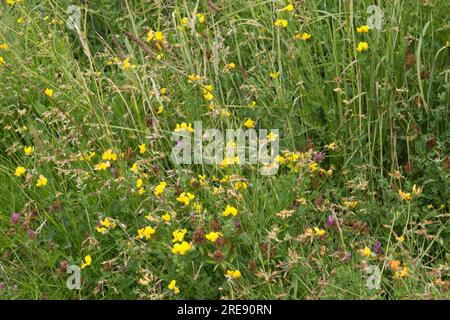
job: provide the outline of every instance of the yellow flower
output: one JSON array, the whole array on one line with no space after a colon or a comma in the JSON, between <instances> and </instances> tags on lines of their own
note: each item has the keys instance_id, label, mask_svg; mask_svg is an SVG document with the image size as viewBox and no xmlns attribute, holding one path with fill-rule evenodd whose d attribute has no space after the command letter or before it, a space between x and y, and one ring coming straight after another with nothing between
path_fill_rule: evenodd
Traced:
<instances>
[{"instance_id":1,"label":"yellow flower","mask_svg":"<svg viewBox=\"0 0 450 320\"><path fill-rule=\"evenodd\" d=\"M362 251L361 249L361 255L363 255L365 257L370 257L372 252L370 248L366 246Z\"/></svg>"},{"instance_id":2,"label":"yellow flower","mask_svg":"<svg viewBox=\"0 0 450 320\"><path fill-rule=\"evenodd\" d=\"M9 49L9 45L6 43L0 45L0 50L4 50L5 51Z\"/></svg>"},{"instance_id":3,"label":"yellow flower","mask_svg":"<svg viewBox=\"0 0 450 320\"><path fill-rule=\"evenodd\" d=\"M368 43L366 42L360 42L357 47L357 51L359 52L366 51L369 49Z\"/></svg>"},{"instance_id":4,"label":"yellow flower","mask_svg":"<svg viewBox=\"0 0 450 320\"><path fill-rule=\"evenodd\" d=\"M100 162L100 163L95 165L94 169L100 171L105 170L111 166L110 162L108 161L104 162Z\"/></svg>"},{"instance_id":5,"label":"yellow flower","mask_svg":"<svg viewBox=\"0 0 450 320\"><path fill-rule=\"evenodd\" d=\"M267 138L268 142L272 142L276 141L276 140L278 137L278 135L277 135L272 132L270 132L267 136Z\"/></svg>"},{"instance_id":6,"label":"yellow flower","mask_svg":"<svg viewBox=\"0 0 450 320\"><path fill-rule=\"evenodd\" d=\"M183 122L184 123L178 124L176 124L176 128L175 128L174 132L186 131L192 133L194 130L191 123L187 124Z\"/></svg>"},{"instance_id":7,"label":"yellow flower","mask_svg":"<svg viewBox=\"0 0 450 320\"><path fill-rule=\"evenodd\" d=\"M160 42L164 42L165 40L164 34L160 31L157 31L154 35L154 41Z\"/></svg>"},{"instance_id":8,"label":"yellow flower","mask_svg":"<svg viewBox=\"0 0 450 320\"><path fill-rule=\"evenodd\" d=\"M139 189L141 188L143 184L143 180L139 178L139 179L136 180L136 188Z\"/></svg>"},{"instance_id":9,"label":"yellow flower","mask_svg":"<svg viewBox=\"0 0 450 320\"><path fill-rule=\"evenodd\" d=\"M205 16L203 14L199 13L197 13L197 18L200 23L204 23L205 21Z\"/></svg>"},{"instance_id":10,"label":"yellow flower","mask_svg":"<svg viewBox=\"0 0 450 320\"><path fill-rule=\"evenodd\" d=\"M410 193L403 192L400 188L398 192L401 199L402 200L408 202L412 200L412 197Z\"/></svg>"},{"instance_id":11,"label":"yellow flower","mask_svg":"<svg viewBox=\"0 0 450 320\"><path fill-rule=\"evenodd\" d=\"M230 215L235 216L236 216L238 212L236 208L232 206L228 205L227 206L225 210L224 209L223 216L225 216L226 217Z\"/></svg>"},{"instance_id":12,"label":"yellow flower","mask_svg":"<svg viewBox=\"0 0 450 320\"><path fill-rule=\"evenodd\" d=\"M202 205L200 203L196 202L195 204L194 202L193 208L196 213L200 214L202 210Z\"/></svg>"},{"instance_id":13,"label":"yellow flower","mask_svg":"<svg viewBox=\"0 0 450 320\"><path fill-rule=\"evenodd\" d=\"M124 70L128 70L133 69L137 66L135 64L131 64L128 58L127 58L122 61L122 66Z\"/></svg>"},{"instance_id":14,"label":"yellow flower","mask_svg":"<svg viewBox=\"0 0 450 320\"><path fill-rule=\"evenodd\" d=\"M254 126L255 121L254 121L250 118L249 118L244 122L244 126L249 129L253 128Z\"/></svg>"},{"instance_id":15,"label":"yellow flower","mask_svg":"<svg viewBox=\"0 0 450 320\"><path fill-rule=\"evenodd\" d=\"M136 163L134 163L130 169L131 172L136 173L137 173L138 169L138 164Z\"/></svg>"},{"instance_id":16,"label":"yellow flower","mask_svg":"<svg viewBox=\"0 0 450 320\"><path fill-rule=\"evenodd\" d=\"M91 265L92 263L92 257L90 255L86 255L88 256L85 256L83 260L81 265L81 269L83 269Z\"/></svg>"},{"instance_id":17,"label":"yellow flower","mask_svg":"<svg viewBox=\"0 0 450 320\"><path fill-rule=\"evenodd\" d=\"M309 168L311 172L312 173L318 170L318 164L315 162L313 162L309 164Z\"/></svg>"},{"instance_id":18,"label":"yellow flower","mask_svg":"<svg viewBox=\"0 0 450 320\"><path fill-rule=\"evenodd\" d=\"M357 200L352 200L350 201L344 201L343 205L348 208L356 208L356 207L359 203L359 201Z\"/></svg>"},{"instance_id":19,"label":"yellow flower","mask_svg":"<svg viewBox=\"0 0 450 320\"><path fill-rule=\"evenodd\" d=\"M189 81L188 79L188 82L197 82L201 81L202 77L201 76L197 74L198 75L194 74L190 74L188 77Z\"/></svg>"},{"instance_id":20,"label":"yellow flower","mask_svg":"<svg viewBox=\"0 0 450 320\"><path fill-rule=\"evenodd\" d=\"M52 89L48 88L46 88L44 92L45 92L45 93L48 97L52 97L54 95L54 91Z\"/></svg>"},{"instance_id":21,"label":"yellow flower","mask_svg":"<svg viewBox=\"0 0 450 320\"><path fill-rule=\"evenodd\" d=\"M396 239L399 243L403 243L405 239L405 237L403 236L399 236L401 237L396 237Z\"/></svg>"},{"instance_id":22,"label":"yellow flower","mask_svg":"<svg viewBox=\"0 0 450 320\"><path fill-rule=\"evenodd\" d=\"M179 292L180 292L178 287L176 285L176 280L173 280L169 283L168 288L173 291L174 291L175 294L179 294Z\"/></svg>"},{"instance_id":23,"label":"yellow flower","mask_svg":"<svg viewBox=\"0 0 450 320\"><path fill-rule=\"evenodd\" d=\"M162 182L156 186L154 190L154 193L156 197L161 196L159 195L163 194L164 190L167 185L167 183L166 182Z\"/></svg>"},{"instance_id":24,"label":"yellow flower","mask_svg":"<svg viewBox=\"0 0 450 320\"><path fill-rule=\"evenodd\" d=\"M40 175L36 184L37 187L45 186L46 185L48 180L47 179L45 176L41 175Z\"/></svg>"},{"instance_id":25,"label":"yellow flower","mask_svg":"<svg viewBox=\"0 0 450 320\"><path fill-rule=\"evenodd\" d=\"M274 22L274 26L279 27L286 28L288 24L288 21L284 19L278 19Z\"/></svg>"},{"instance_id":26,"label":"yellow flower","mask_svg":"<svg viewBox=\"0 0 450 320\"><path fill-rule=\"evenodd\" d=\"M243 181L239 181L235 183L234 188L238 191L242 189L242 190L246 190L247 188L247 183Z\"/></svg>"},{"instance_id":27,"label":"yellow flower","mask_svg":"<svg viewBox=\"0 0 450 320\"><path fill-rule=\"evenodd\" d=\"M191 199L192 201L195 197L194 195L188 192L183 192L175 199L179 202L184 203L185 206L189 205L190 201Z\"/></svg>"},{"instance_id":28,"label":"yellow flower","mask_svg":"<svg viewBox=\"0 0 450 320\"><path fill-rule=\"evenodd\" d=\"M269 74L272 79L275 79L279 77L280 73L281 72L272 72Z\"/></svg>"},{"instance_id":29,"label":"yellow flower","mask_svg":"<svg viewBox=\"0 0 450 320\"><path fill-rule=\"evenodd\" d=\"M311 34L305 32L303 33L299 33L294 36L295 39L298 40L306 41L310 39L312 37Z\"/></svg>"},{"instance_id":30,"label":"yellow flower","mask_svg":"<svg viewBox=\"0 0 450 320\"><path fill-rule=\"evenodd\" d=\"M18 166L15 171L15 176L19 177L25 173L26 169L24 167L20 166Z\"/></svg>"},{"instance_id":31,"label":"yellow flower","mask_svg":"<svg viewBox=\"0 0 450 320\"><path fill-rule=\"evenodd\" d=\"M226 63L224 70L225 68L226 73L227 72L236 68L236 64L234 63L229 63L227 65Z\"/></svg>"},{"instance_id":32,"label":"yellow flower","mask_svg":"<svg viewBox=\"0 0 450 320\"><path fill-rule=\"evenodd\" d=\"M206 233L205 238L208 240L214 243L218 238L220 237L218 236L223 237L223 234L219 232L211 232L207 234Z\"/></svg>"},{"instance_id":33,"label":"yellow flower","mask_svg":"<svg viewBox=\"0 0 450 320\"><path fill-rule=\"evenodd\" d=\"M181 19L181 23L184 25L182 26L188 26L188 18L184 17Z\"/></svg>"},{"instance_id":34,"label":"yellow flower","mask_svg":"<svg viewBox=\"0 0 450 320\"><path fill-rule=\"evenodd\" d=\"M182 242L186 233L187 233L187 229L178 229L174 231L173 232L172 234L173 236L172 242L174 243L177 242Z\"/></svg>"},{"instance_id":35,"label":"yellow flower","mask_svg":"<svg viewBox=\"0 0 450 320\"><path fill-rule=\"evenodd\" d=\"M323 236L326 232L326 231L317 227L314 227L315 234L318 236Z\"/></svg>"},{"instance_id":36,"label":"yellow flower","mask_svg":"<svg viewBox=\"0 0 450 320\"><path fill-rule=\"evenodd\" d=\"M139 144L139 150L140 154L144 154L146 151L146 146L145 144L141 144L140 146Z\"/></svg>"},{"instance_id":37,"label":"yellow flower","mask_svg":"<svg viewBox=\"0 0 450 320\"><path fill-rule=\"evenodd\" d=\"M153 228L149 226L147 226L144 228L138 229L138 234L136 237L136 239L143 239L147 240L150 239L153 234L155 234L156 230Z\"/></svg>"},{"instance_id":38,"label":"yellow flower","mask_svg":"<svg viewBox=\"0 0 450 320\"><path fill-rule=\"evenodd\" d=\"M338 145L334 142L332 142L332 143L325 146L326 149L331 150L335 150L337 146Z\"/></svg>"},{"instance_id":39,"label":"yellow flower","mask_svg":"<svg viewBox=\"0 0 450 320\"><path fill-rule=\"evenodd\" d=\"M30 155L33 151L33 147L31 146L27 146L23 148L25 155Z\"/></svg>"},{"instance_id":40,"label":"yellow flower","mask_svg":"<svg viewBox=\"0 0 450 320\"><path fill-rule=\"evenodd\" d=\"M212 85L206 85L203 89L203 95L205 99L206 100L210 101L214 99L214 97L212 93L213 87Z\"/></svg>"},{"instance_id":41,"label":"yellow flower","mask_svg":"<svg viewBox=\"0 0 450 320\"><path fill-rule=\"evenodd\" d=\"M409 273L409 268L407 267L403 267L401 271L399 272L397 271L395 275L396 275L396 277L404 278L408 277Z\"/></svg>"},{"instance_id":42,"label":"yellow flower","mask_svg":"<svg viewBox=\"0 0 450 320\"><path fill-rule=\"evenodd\" d=\"M278 11L282 12L292 12L294 10L294 6L290 3L288 5Z\"/></svg>"},{"instance_id":43,"label":"yellow flower","mask_svg":"<svg viewBox=\"0 0 450 320\"><path fill-rule=\"evenodd\" d=\"M165 213L162 217L162 218L165 223L169 223L171 221L171 217L169 213Z\"/></svg>"},{"instance_id":44,"label":"yellow flower","mask_svg":"<svg viewBox=\"0 0 450 320\"><path fill-rule=\"evenodd\" d=\"M81 153L80 160L83 161L89 161L97 154L94 152L88 152L90 153L82 154Z\"/></svg>"},{"instance_id":45,"label":"yellow flower","mask_svg":"<svg viewBox=\"0 0 450 320\"><path fill-rule=\"evenodd\" d=\"M102 234L106 234L110 229L115 229L116 225L116 223L111 219L107 217L103 220L99 222L101 223L96 227L96 231Z\"/></svg>"},{"instance_id":46,"label":"yellow flower","mask_svg":"<svg viewBox=\"0 0 450 320\"><path fill-rule=\"evenodd\" d=\"M362 25L364 26L358 27L356 29L358 33L368 33L369 31L369 27L366 25Z\"/></svg>"},{"instance_id":47,"label":"yellow flower","mask_svg":"<svg viewBox=\"0 0 450 320\"><path fill-rule=\"evenodd\" d=\"M109 149L103 153L102 158L104 160L113 161L117 160L117 154L112 151L112 149Z\"/></svg>"},{"instance_id":48,"label":"yellow flower","mask_svg":"<svg viewBox=\"0 0 450 320\"><path fill-rule=\"evenodd\" d=\"M138 189L138 193L139 195L143 195L145 193L145 189L142 187Z\"/></svg>"},{"instance_id":49,"label":"yellow flower","mask_svg":"<svg viewBox=\"0 0 450 320\"><path fill-rule=\"evenodd\" d=\"M191 249L191 245L185 241L184 240L181 244L179 243L175 243L171 251L172 253L176 254L183 255L188 251Z\"/></svg>"},{"instance_id":50,"label":"yellow flower","mask_svg":"<svg viewBox=\"0 0 450 320\"><path fill-rule=\"evenodd\" d=\"M164 112L164 108L162 105L158 107L157 114L160 114Z\"/></svg>"},{"instance_id":51,"label":"yellow flower","mask_svg":"<svg viewBox=\"0 0 450 320\"><path fill-rule=\"evenodd\" d=\"M233 279L236 279L240 277L241 275L240 271L238 270L227 270L226 275L227 276Z\"/></svg>"}]
</instances>

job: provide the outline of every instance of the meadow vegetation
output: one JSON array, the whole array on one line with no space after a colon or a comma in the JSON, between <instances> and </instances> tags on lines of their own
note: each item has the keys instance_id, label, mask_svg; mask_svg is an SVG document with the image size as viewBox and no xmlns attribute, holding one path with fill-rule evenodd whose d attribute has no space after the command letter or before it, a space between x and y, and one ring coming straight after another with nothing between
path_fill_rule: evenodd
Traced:
<instances>
[{"instance_id":1,"label":"meadow vegetation","mask_svg":"<svg viewBox=\"0 0 450 320\"><path fill-rule=\"evenodd\" d=\"M0 299L450 299L450 214L449 45L448 0L313 0L291 1L160 0L82 1L50 0L1 0L0 11ZM203 127L224 130L231 128L280 129L279 136L266 137L280 140L279 171L271 177L259 174L258 165L247 165L231 158L218 165L175 165L171 159L173 131L189 131L193 122L201 120ZM75 291L66 287L69 267L80 266L81 288ZM380 7L383 13L381 30L367 26L374 13L366 11L372 4Z\"/></svg>"}]
</instances>

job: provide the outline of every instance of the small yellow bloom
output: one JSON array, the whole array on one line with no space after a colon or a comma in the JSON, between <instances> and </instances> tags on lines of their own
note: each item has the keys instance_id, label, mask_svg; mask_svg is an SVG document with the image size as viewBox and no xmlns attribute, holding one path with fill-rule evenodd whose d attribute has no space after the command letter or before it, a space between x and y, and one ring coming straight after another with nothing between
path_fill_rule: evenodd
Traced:
<instances>
[{"instance_id":1,"label":"small yellow bloom","mask_svg":"<svg viewBox=\"0 0 450 320\"><path fill-rule=\"evenodd\" d=\"M230 215L235 216L239 213L238 212L236 208L232 206L228 205L227 206L225 210L224 209L223 216L225 216L226 217Z\"/></svg>"},{"instance_id":2,"label":"small yellow bloom","mask_svg":"<svg viewBox=\"0 0 450 320\"><path fill-rule=\"evenodd\" d=\"M54 91L52 89L48 88L46 88L44 92L45 92L45 94L49 97L53 97L54 93Z\"/></svg>"},{"instance_id":3,"label":"small yellow bloom","mask_svg":"<svg viewBox=\"0 0 450 320\"><path fill-rule=\"evenodd\" d=\"M396 272L395 275L396 278L405 278L409 276L409 268L405 266L405 267L402 268L402 270Z\"/></svg>"},{"instance_id":4,"label":"small yellow bloom","mask_svg":"<svg viewBox=\"0 0 450 320\"><path fill-rule=\"evenodd\" d=\"M232 279L236 279L242 276L241 275L241 274L239 270L227 270L226 275L227 276Z\"/></svg>"},{"instance_id":5,"label":"small yellow bloom","mask_svg":"<svg viewBox=\"0 0 450 320\"><path fill-rule=\"evenodd\" d=\"M117 160L117 154L112 151L112 149L109 149L103 153L102 158L104 160L113 161Z\"/></svg>"},{"instance_id":6,"label":"small yellow bloom","mask_svg":"<svg viewBox=\"0 0 450 320\"><path fill-rule=\"evenodd\" d=\"M41 175L40 175L36 184L37 187L41 187L46 185L48 180L47 179L45 176Z\"/></svg>"},{"instance_id":7,"label":"small yellow bloom","mask_svg":"<svg viewBox=\"0 0 450 320\"><path fill-rule=\"evenodd\" d=\"M412 200L412 197L410 193L403 192L400 188L398 192L401 199L402 200L408 202Z\"/></svg>"},{"instance_id":8,"label":"small yellow bloom","mask_svg":"<svg viewBox=\"0 0 450 320\"><path fill-rule=\"evenodd\" d=\"M186 131L192 133L194 130L191 123L187 124L183 122L184 123L178 124L176 124L176 128L175 128L174 132Z\"/></svg>"},{"instance_id":9,"label":"small yellow bloom","mask_svg":"<svg viewBox=\"0 0 450 320\"><path fill-rule=\"evenodd\" d=\"M176 286L176 280L172 280L169 284L168 287L170 290L174 290L174 289Z\"/></svg>"},{"instance_id":10,"label":"small yellow bloom","mask_svg":"<svg viewBox=\"0 0 450 320\"><path fill-rule=\"evenodd\" d=\"M157 114L160 114L164 112L164 108L162 105L158 107Z\"/></svg>"},{"instance_id":11,"label":"small yellow bloom","mask_svg":"<svg viewBox=\"0 0 450 320\"><path fill-rule=\"evenodd\" d=\"M368 33L369 31L369 27L366 25L362 25L364 26L358 27L356 29L358 33Z\"/></svg>"},{"instance_id":12,"label":"small yellow bloom","mask_svg":"<svg viewBox=\"0 0 450 320\"><path fill-rule=\"evenodd\" d=\"M292 12L294 10L294 6L290 3L288 5L278 11L282 12Z\"/></svg>"},{"instance_id":13,"label":"small yellow bloom","mask_svg":"<svg viewBox=\"0 0 450 320\"><path fill-rule=\"evenodd\" d=\"M405 237L403 236L399 236L401 237L396 237L396 239L399 243L403 243L405 239Z\"/></svg>"},{"instance_id":14,"label":"small yellow bloom","mask_svg":"<svg viewBox=\"0 0 450 320\"><path fill-rule=\"evenodd\" d=\"M184 240L181 244L179 243L175 243L171 251L172 253L176 254L183 255L191 249L191 245L185 241Z\"/></svg>"},{"instance_id":15,"label":"small yellow bloom","mask_svg":"<svg viewBox=\"0 0 450 320\"><path fill-rule=\"evenodd\" d=\"M187 17L183 17L181 20L181 22L183 25L184 26L188 26L188 18Z\"/></svg>"},{"instance_id":16,"label":"small yellow bloom","mask_svg":"<svg viewBox=\"0 0 450 320\"><path fill-rule=\"evenodd\" d=\"M83 260L81 265L81 269L83 269L91 265L92 263L92 257L90 255L86 255L88 256L85 256Z\"/></svg>"},{"instance_id":17,"label":"small yellow bloom","mask_svg":"<svg viewBox=\"0 0 450 320\"><path fill-rule=\"evenodd\" d=\"M131 64L128 58L127 58L122 61L122 66L124 70L128 70L133 69L137 66L135 64Z\"/></svg>"},{"instance_id":18,"label":"small yellow bloom","mask_svg":"<svg viewBox=\"0 0 450 320\"><path fill-rule=\"evenodd\" d=\"M182 242L186 233L187 233L187 229L178 229L174 231L173 232L172 234L173 236L172 242L174 243L177 242Z\"/></svg>"},{"instance_id":19,"label":"small yellow bloom","mask_svg":"<svg viewBox=\"0 0 450 320\"><path fill-rule=\"evenodd\" d=\"M318 236L323 236L326 232L326 231L317 227L314 227L315 234Z\"/></svg>"},{"instance_id":20,"label":"small yellow bloom","mask_svg":"<svg viewBox=\"0 0 450 320\"><path fill-rule=\"evenodd\" d=\"M194 74L190 74L188 77L188 82L200 82L202 78L201 76L197 74L198 75Z\"/></svg>"},{"instance_id":21,"label":"small yellow bloom","mask_svg":"<svg viewBox=\"0 0 450 320\"><path fill-rule=\"evenodd\" d=\"M280 73L281 72L272 72L269 74L272 79L275 79L279 77Z\"/></svg>"},{"instance_id":22,"label":"small yellow bloom","mask_svg":"<svg viewBox=\"0 0 450 320\"><path fill-rule=\"evenodd\" d=\"M156 197L161 196L159 195L163 194L164 190L167 185L167 183L166 182L162 182L156 186L154 190L154 193Z\"/></svg>"},{"instance_id":23,"label":"small yellow bloom","mask_svg":"<svg viewBox=\"0 0 450 320\"><path fill-rule=\"evenodd\" d=\"M288 24L288 21L284 19L278 19L274 22L274 26L279 27L286 28Z\"/></svg>"},{"instance_id":24,"label":"small yellow bloom","mask_svg":"<svg viewBox=\"0 0 450 320\"><path fill-rule=\"evenodd\" d=\"M139 189L141 188L143 184L143 180L139 178L138 180L137 178L136 184L136 188Z\"/></svg>"},{"instance_id":25,"label":"small yellow bloom","mask_svg":"<svg viewBox=\"0 0 450 320\"><path fill-rule=\"evenodd\" d=\"M205 238L208 240L214 243L219 237L223 237L223 234L219 232L211 232L207 234L206 233Z\"/></svg>"},{"instance_id":26,"label":"small yellow bloom","mask_svg":"<svg viewBox=\"0 0 450 320\"><path fill-rule=\"evenodd\" d=\"M294 36L295 39L298 40L306 41L310 39L312 37L311 34L305 32L303 33L299 33Z\"/></svg>"},{"instance_id":27,"label":"small yellow bloom","mask_svg":"<svg viewBox=\"0 0 450 320\"><path fill-rule=\"evenodd\" d=\"M253 128L255 123L255 121L254 121L250 118L249 118L244 122L244 126L249 129Z\"/></svg>"},{"instance_id":28,"label":"small yellow bloom","mask_svg":"<svg viewBox=\"0 0 450 320\"><path fill-rule=\"evenodd\" d=\"M171 220L171 215L169 213L165 213L162 217L162 218L165 223L169 223Z\"/></svg>"},{"instance_id":29,"label":"small yellow bloom","mask_svg":"<svg viewBox=\"0 0 450 320\"><path fill-rule=\"evenodd\" d=\"M9 45L6 43L0 45L0 50L4 50L5 51L9 49Z\"/></svg>"},{"instance_id":30,"label":"small yellow bloom","mask_svg":"<svg viewBox=\"0 0 450 320\"><path fill-rule=\"evenodd\" d=\"M147 226L144 228L138 229L138 234L136 237L136 239L143 239L147 240L150 239L153 234L155 234L156 230L153 228L149 226Z\"/></svg>"},{"instance_id":31,"label":"small yellow bloom","mask_svg":"<svg viewBox=\"0 0 450 320\"><path fill-rule=\"evenodd\" d=\"M226 64L224 69L225 69L226 72L230 72L229 71L234 69L236 68L236 64L234 63L229 63L227 64Z\"/></svg>"},{"instance_id":32,"label":"small yellow bloom","mask_svg":"<svg viewBox=\"0 0 450 320\"><path fill-rule=\"evenodd\" d=\"M318 170L318 164L315 162L313 162L309 164L309 168L311 173L313 173Z\"/></svg>"},{"instance_id":33,"label":"small yellow bloom","mask_svg":"<svg viewBox=\"0 0 450 320\"><path fill-rule=\"evenodd\" d=\"M205 21L205 16L203 14L199 13L197 13L197 18L200 23L204 23Z\"/></svg>"},{"instance_id":34,"label":"small yellow bloom","mask_svg":"<svg viewBox=\"0 0 450 320\"><path fill-rule=\"evenodd\" d=\"M0 57L0 66L5 65L5 61L3 57L1 55Z\"/></svg>"},{"instance_id":35,"label":"small yellow bloom","mask_svg":"<svg viewBox=\"0 0 450 320\"><path fill-rule=\"evenodd\" d=\"M366 51L369 49L369 46L367 42L360 42L357 47L357 51L359 52Z\"/></svg>"},{"instance_id":36,"label":"small yellow bloom","mask_svg":"<svg viewBox=\"0 0 450 320\"><path fill-rule=\"evenodd\" d=\"M365 257L370 257L372 252L370 248L366 246L360 253Z\"/></svg>"},{"instance_id":37,"label":"small yellow bloom","mask_svg":"<svg viewBox=\"0 0 450 320\"><path fill-rule=\"evenodd\" d=\"M15 171L15 176L19 177L24 174L25 174L26 169L24 167L20 166L18 166Z\"/></svg>"},{"instance_id":38,"label":"small yellow bloom","mask_svg":"<svg viewBox=\"0 0 450 320\"><path fill-rule=\"evenodd\" d=\"M146 151L146 146L145 144L141 144L140 146L139 144L139 150L140 154L144 154Z\"/></svg>"},{"instance_id":39,"label":"small yellow bloom","mask_svg":"<svg viewBox=\"0 0 450 320\"><path fill-rule=\"evenodd\" d=\"M33 147L31 146L27 146L23 149L26 156L31 155L31 154L33 151Z\"/></svg>"},{"instance_id":40,"label":"small yellow bloom","mask_svg":"<svg viewBox=\"0 0 450 320\"><path fill-rule=\"evenodd\" d=\"M94 169L99 171L103 171L108 169L111 165L109 161L105 161L107 162L100 162L100 163L95 165Z\"/></svg>"},{"instance_id":41,"label":"small yellow bloom","mask_svg":"<svg viewBox=\"0 0 450 320\"><path fill-rule=\"evenodd\" d=\"M235 190L239 191L240 190L246 190L247 188L247 183L244 181L240 181L236 182L234 186Z\"/></svg>"},{"instance_id":42,"label":"small yellow bloom","mask_svg":"<svg viewBox=\"0 0 450 320\"><path fill-rule=\"evenodd\" d=\"M164 34L162 32L158 31L154 34L154 41L159 42L164 42L165 40Z\"/></svg>"},{"instance_id":43,"label":"small yellow bloom","mask_svg":"<svg viewBox=\"0 0 450 320\"><path fill-rule=\"evenodd\" d=\"M183 192L175 199L179 202L184 203L185 206L189 205L190 201L194 199L195 197L194 195L188 192Z\"/></svg>"}]
</instances>

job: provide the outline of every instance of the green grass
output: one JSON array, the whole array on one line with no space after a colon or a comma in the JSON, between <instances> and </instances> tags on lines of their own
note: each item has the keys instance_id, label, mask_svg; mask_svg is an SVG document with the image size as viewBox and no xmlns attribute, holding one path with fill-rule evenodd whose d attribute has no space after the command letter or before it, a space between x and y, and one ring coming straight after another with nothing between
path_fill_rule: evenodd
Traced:
<instances>
[{"instance_id":1,"label":"green grass","mask_svg":"<svg viewBox=\"0 0 450 320\"><path fill-rule=\"evenodd\" d=\"M449 80L447 0L400 1L305 0L293 2L294 12L280 12L286 1L92 1L88 6L82 1L25 0L12 6L0 3L0 43L9 46L0 50L0 122L0 299L369 299L450 299L450 224L450 179ZM253 166L174 165L170 158L172 147L171 134L177 123L201 121L204 128L242 128L247 117L256 121L256 128L279 129L281 153L298 152L299 160L281 166L276 176L261 176ZM81 290L68 290L64 265L80 265L86 254L92 256L92 264L81 271ZM356 31L370 17L366 7L379 4L384 14L382 30ZM183 256L171 254L173 230L187 228L185 240L194 246ZM81 31L68 29L66 7L78 3L81 8ZM367 289L367 266L378 266L382 273L380 289ZM221 232L224 238L217 243L195 241L196 230ZM104 152L111 148L119 156L106 171L95 170ZM109 216L117 226L104 235L96 231L97 223ZM149 225L157 230L150 240L136 240L137 230ZM165 44L159 47L157 41L145 42L149 30L164 32ZM413 184L424 189L410 201L401 200L399 189L412 194ZM175 200L182 191L196 194L188 207ZM381 241L383 252L363 256L361 251ZM193 11L204 14L205 21L182 25L183 16L192 21ZM409 274L401 278L389 264L397 259ZM162 197L155 197L152 189L161 181L168 183ZM212 83L213 105L203 97L202 87ZM318 151L326 155L313 173L309 167ZM221 215L227 204L239 209L236 218ZM241 278L227 281L226 270L240 270ZM326 230L325 236L309 235L306 229L317 227ZM167 288L172 278L178 282L179 296ZM80 156L92 150L97 154L89 161L80 161ZM49 179L45 187L35 187L40 174ZM294 39L296 34L305 32L313 36L307 41ZM246 181L248 188L240 191L234 188L235 181ZM143 179L144 195L137 194L136 179ZM169 224L162 223L161 215L176 212ZM26 174L20 177L13 175L17 166L26 167ZM360 53L356 49L359 42L368 42L369 49ZM287 28L273 26L276 19L287 19ZM124 70L122 62L126 57L136 68ZM21 214L18 225L9 221L13 212ZM204 80L188 82L190 74L200 74ZM337 219L334 227L325 226L331 214ZM32 155L24 155L24 146L34 146ZM205 185L193 180L200 175L206 175ZM129 171L134 162L139 165L139 173ZM52 98L43 93L47 87L54 91ZM145 154L138 153L141 143L147 147ZM235 63L235 69L225 70L228 63ZM279 78L270 78L272 72L279 72ZM227 182L218 181L225 176L231 177ZM30 239L29 229L38 234ZM335 150L326 147L336 142ZM145 216L157 217L149 222Z\"/></svg>"}]
</instances>

